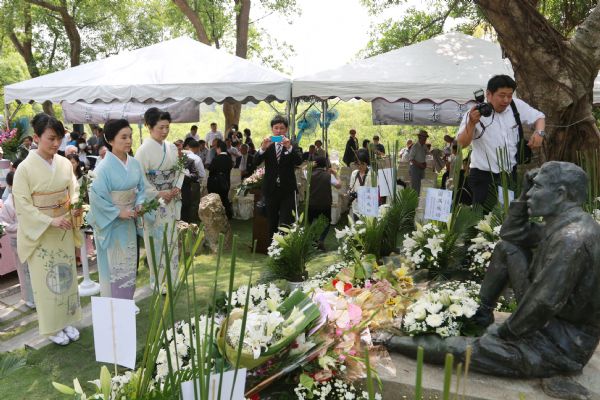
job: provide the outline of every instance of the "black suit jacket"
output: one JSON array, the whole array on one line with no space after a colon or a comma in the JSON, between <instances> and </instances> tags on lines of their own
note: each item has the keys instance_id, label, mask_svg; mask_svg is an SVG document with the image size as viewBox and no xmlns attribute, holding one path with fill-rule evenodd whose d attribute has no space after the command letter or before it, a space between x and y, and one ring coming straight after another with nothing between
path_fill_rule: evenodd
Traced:
<instances>
[{"instance_id":1,"label":"black suit jacket","mask_svg":"<svg viewBox=\"0 0 600 400\"><path fill-rule=\"evenodd\" d=\"M249 176L254 172L255 168L254 159L254 155L248 153L247 156L246 166L246 170L242 173L242 178L248 177ZM235 168L240 168L241 162L243 156L241 156L236 159L236 163Z\"/></svg>"},{"instance_id":2,"label":"black suit jacket","mask_svg":"<svg viewBox=\"0 0 600 400\"><path fill-rule=\"evenodd\" d=\"M263 181L263 195L270 196L277 192L288 193L296 191L297 187L295 175L295 167L302 163L302 155L301 150L296 144L292 144L292 148L288 154L286 154L286 148L283 149L279 162L277 162L275 143L272 143L264 153L257 152L254 157L254 165L258 165L264 161L265 165L265 173Z\"/></svg>"},{"instance_id":3,"label":"black suit jacket","mask_svg":"<svg viewBox=\"0 0 600 400\"><path fill-rule=\"evenodd\" d=\"M349 138L346 144L345 151L343 157L343 161L349 166L351 162L356 161L356 153L358 149L358 140L354 138L350 137Z\"/></svg>"}]
</instances>

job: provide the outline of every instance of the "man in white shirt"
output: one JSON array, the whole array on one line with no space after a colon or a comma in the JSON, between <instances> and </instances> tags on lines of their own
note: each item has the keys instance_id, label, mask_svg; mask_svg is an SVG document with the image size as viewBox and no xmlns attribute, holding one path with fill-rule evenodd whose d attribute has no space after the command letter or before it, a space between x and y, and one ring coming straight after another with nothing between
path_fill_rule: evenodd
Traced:
<instances>
[{"instance_id":1,"label":"man in white shirt","mask_svg":"<svg viewBox=\"0 0 600 400\"><path fill-rule=\"evenodd\" d=\"M513 99L513 94L516 87L515 81L507 75L497 75L488 80L486 95L487 100L492 109L491 114L486 117L481 115L476 106L465 114L458 131L457 142L464 148L472 144L469 180L474 204L481 204L487 209L491 209L495 204L497 189L494 185L498 186L501 172L508 173L514 183L516 182L517 150L519 139L519 127L511 106L512 101L515 105L523 125L534 125L535 131L527 145L531 148L537 148L541 146L545 135L545 115L519 99ZM498 159L499 148L506 155Z\"/></svg>"},{"instance_id":2,"label":"man in white shirt","mask_svg":"<svg viewBox=\"0 0 600 400\"><path fill-rule=\"evenodd\" d=\"M194 165L198 174L201 181L204 177L205 179L206 174L202 160L197 153L199 149L199 143L192 138L186 138L183 144L183 153L190 159L194 161Z\"/></svg>"},{"instance_id":3,"label":"man in white shirt","mask_svg":"<svg viewBox=\"0 0 600 400\"><path fill-rule=\"evenodd\" d=\"M409 160L409 153L413 145L413 141L412 139L408 139L406 142L406 147L400 150L400 160L403 162L408 162Z\"/></svg>"},{"instance_id":4,"label":"man in white shirt","mask_svg":"<svg viewBox=\"0 0 600 400\"><path fill-rule=\"evenodd\" d=\"M186 135L186 139L189 138L191 138L195 140L196 141L200 141L201 139L199 134L198 133L198 126L194 125L192 126L191 127L190 132Z\"/></svg>"},{"instance_id":5,"label":"man in white shirt","mask_svg":"<svg viewBox=\"0 0 600 400\"><path fill-rule=\"evenodd\" d=\"M232 164L235 166L237 162L238 157L242 156L241 155L240 151L236 148L237 143L236 141L236 145L234 145L231 139L226 139L225 142L227 146L227 151L230 156L232 160Z\"/></svg>"},{"instance_id":6,"label":"man in white shirt","mask_svg":"<svg viewBox=\"0 0 600 400\"><path fill-rule=\"evenodd\" d=\"M217 124L218 123L214 122L209 125L211 129L206 135L205 141L210 148L208 156L205 164L209 164L216 155L216 152L213 147L213 143L214 139L223 140L223 134L217 130Z\"/></svg>"}]
</instances>

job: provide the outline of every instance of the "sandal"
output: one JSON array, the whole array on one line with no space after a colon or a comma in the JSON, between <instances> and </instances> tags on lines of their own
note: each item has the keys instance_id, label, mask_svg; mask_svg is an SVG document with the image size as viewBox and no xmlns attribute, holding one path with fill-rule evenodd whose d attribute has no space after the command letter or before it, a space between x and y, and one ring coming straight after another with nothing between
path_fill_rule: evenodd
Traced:
<instances>
[{"instance_id":1,"label":"sandal","mask_svg":"<svg viewBox=\"0 0 600 400\"><path fill-rule=\"evenodd\" d=\"M72 341L76 341L79 340L80 336L80 334L78 330L72 326L68 326L64 328L63 331L68 338L69 339Z\"/></svg>"},{"instance_id":2,"label":"sandal","mask_svg":"<svg viewBox=\"0 0 600 400\"><path fill-rule=\"evenodd\" d=\"M59 331L56 335L52 336L48 336L48 339L54 343L58 345L65 346L69 344L70 342L69 338L65 333L64 331Z\"/></svg>"}]
</instances>

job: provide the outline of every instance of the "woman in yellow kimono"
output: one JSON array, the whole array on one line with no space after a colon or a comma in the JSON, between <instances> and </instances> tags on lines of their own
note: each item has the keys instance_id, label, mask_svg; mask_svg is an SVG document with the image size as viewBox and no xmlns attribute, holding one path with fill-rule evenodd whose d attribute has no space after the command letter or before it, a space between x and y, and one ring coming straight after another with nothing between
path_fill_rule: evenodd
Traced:
<instances>
[{"instance_id":1,"label":"woman in yellow kimono","mask_svg":"<svg viewBox=\"0 0 600 400\"><path fill-rule=\"evenodd\" d=\"M145 140L135 154L135 159L140 162L144 175L144 190L146 200L159 199L161 206L154 212L144 216L144 240L147 259L150 267L151 283L153 287L160 286L162 293L166 293L164 273L166 264L163 241L164 233L167 232L167 240L170 256L169 262L173 284L176 282L178 267L178 251L176 222L180 218L181 204L181 189L184 177L176 146L166 140L169 133L171 119L170 114L154 107L147 110L144 116L146 126L149 130L151 137ZM154 273L155 268L150 245L152 239L154 247L154 257L157 262L156 268L159 274L157 282Z\"/></svg>"},{"instance_id":2,"label":"woman in yellow kimono","mask_svg":"<svg viewBox=\"0 0 600 400\"><path fill-rule=\"evenodd\" d=\"M40 334L45 335L56 344L63 345L79 339L79 332L71 325L82 318L78 291L75 255L75 247L80 245L80 236L73 220L80 215L80 210L70 210L70 204L78 201L78 186L70 163L66 158L59 156L57 152L65 133L62 123L49 115L41 113L33 117L32 124L38 149L30 152L15 173L13 189L14 202L19 224L17 245L20 261L28 263L35 302L37 307Z\"/></svg>"}]
</instances>

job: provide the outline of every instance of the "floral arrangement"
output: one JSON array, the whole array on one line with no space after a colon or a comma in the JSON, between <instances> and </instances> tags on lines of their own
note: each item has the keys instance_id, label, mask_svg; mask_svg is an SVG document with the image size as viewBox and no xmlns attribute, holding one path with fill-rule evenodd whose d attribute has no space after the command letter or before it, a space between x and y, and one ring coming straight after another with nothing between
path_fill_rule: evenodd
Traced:
<instances>
[{"instance_id":1,"label":"floral arrangement","mask_svg":"<svg viewBox=\"0 0 600 400\"><path fill-rule=\"evenodd\" d=\"M403 240L401 254L405 256L407 260L411 262L415 269L425 269L438 271L442 269L445 255L444 252L448 246L446 245L447 233L436 223L431 222L424 225L416 224L416 229L413 233L405 235Z\"/></svg>"},{"instance_id":2,"label":"floral arrangement","mask_svg":"<svg viewBox=\"0 0 600 400\"><path fill-rule=\"evenodd\" d=\"M478 301L479 285L474 282L462 282L452 281L440 285L424 292L414 303L409 306L402 322L402 329L411 336L426 334L436 334L442 337L456 336L469 333L466 328L467 320L474 315L478 308Z\"/></svg>"},{"instance_id":3,"label":"floral arrangement","mask_svg":"<svg viewBox=\"0 0 600 400\"><path fill-rule=\"evenodd\" d=\"M275 284L271 283L269 284L260 284L252 286L249 288L248 306L250 310L258 310L260 311L275 310L279 307L285 296L284 290L279 289ZM248 286L241 286L236 291L232 292L231 301L226 301L232 308L241 308L245 306L248 293Z\"/></svg>"},{"instance_id":4,"label":"floral arrangement","mask_svg":"<svg viewBox=\"0 0 600 400\"><path fill-rule=\"evenodd\" d=\"M261 187L265 172L265 167L260 167L255 170L250 176L244 179L238 189L236 194L240 196L245 196L246 192L255 188Z\"/></svg>"},{"instance_id":5,"label":"floral arrangement","mask_svg":"<svg viewBox=\"0 0 600 400\"><path fill-rule=\"evenodd\" d=\"M20 137L18 128L15 127L9 130L4 131L0 131L0 148L2 146L3 154L7 155L11 155L15 154L19 145L19 139Z\"/></svg>"},{"instance_id":6,"label":"floral arrangement","mask_svg":"<svg viewBox=\"0 0 600 400\"><path fill-rule=\"evenodd\" d=\"M348 226L341 230L335 230L339 245L339 253L347 262L358 256L372 253L378 259L388 256L392 253L397 251L397 236L412 231L415 212L418 202L418 198L415 192L410 190L401 190L394 197L391 204L386 204L379 207L377 218L362 216L355 223L350 215Z\"/></svg>"},{"instance_id":7,"label":"floral arrangement","mask_svg":"<svg viewBox=\"0 0 600 400\"><path fill-rule=\"evenodd\" d=\"M474 279L483 279L491 258L495 245L500 239L500 230L501 226L493 213L488 213L475 227L478 232L476 236L472 239L467 251L467 267Z\"/></svg>"},{"instance_id":8,"label":"floral arrangement","mask_svg":"<svg viewBox=\"0 0 600 400\"><path fill-rule=\"evenodd\" d=\"M360 391L354 387L354 385L341 379L329 376L327 377L322 377L314 373L312 377L304 373L300 378L300 383L294 388L294 392L299 400L313 399L342 399L365 400L371 399L366 391ZM374 397L375 400L381 400L382 396L377 392Z\"/></svg>"},{"instance_id":9,"label":"floral arrangement","mask_svg":"<svg viewBox=\"0 0 600 400\"><path fill-rule=\"evenodd\" d=\"M191 360L194 353L196 344L195 340L196 330L198 329L199 335L198 335L200 346L204 346L206 341L206 336L211 320L204 315L201 315L198 320L191 319L190 323L184 321L180 321L175 324L174 329L167 330L165 334L165 343L164 347L169 347L169 352L163 347L159 352L156 360L155 381L161 388L164 384L169 374L169 360L174 371L191 370L192 366ZM217 317L215 324L218 324L219 320Z\"/></svg>"},{"instance_id":10,"label":"floral arrangement","mask_svg":"<svg viewBox=\"0 0 600 400\"><path fill-rule=\"evenodd\" d=\"M152 212L156 210L160 207L165 207L166 205L163 199L161 198L154 198L151 200L145 200L140 206L140 208L138 212L138 216L142 216L150 212Z\"/></svg>"},{"instance_id":11,"label":"floral arrangement","mask_svg":"<svg viewBox=\"0 0 600 400\"><path fill-rule=\"evenodd\" d=\"M335 235L338 242L338 253L342 258L344 260L349 262L354 260L356 255L356 251L361 251L362 247L363 237L366 232L365 224L363 220L361 219L354 221L350 214L348 217L348 225L339 230L335 227Z\"/></svg>"},{"instance_id":12,"label":"floral arrangement","mask_svg":"<svg viewBox=\"0 0 600 400\"><path fill-rule=\"evenodd\" d=\"M304 224L304 215L300 215L299 219L289 227L280 227L279 232L273 235L273 239L268 249L270 277L273 278L285 279L291 282L303 282L307 277L305 266L306 262L315 254L315 242L325 227L329 222L324 217L320 217L311 224Z\"/></svg>"}]
</instances>

